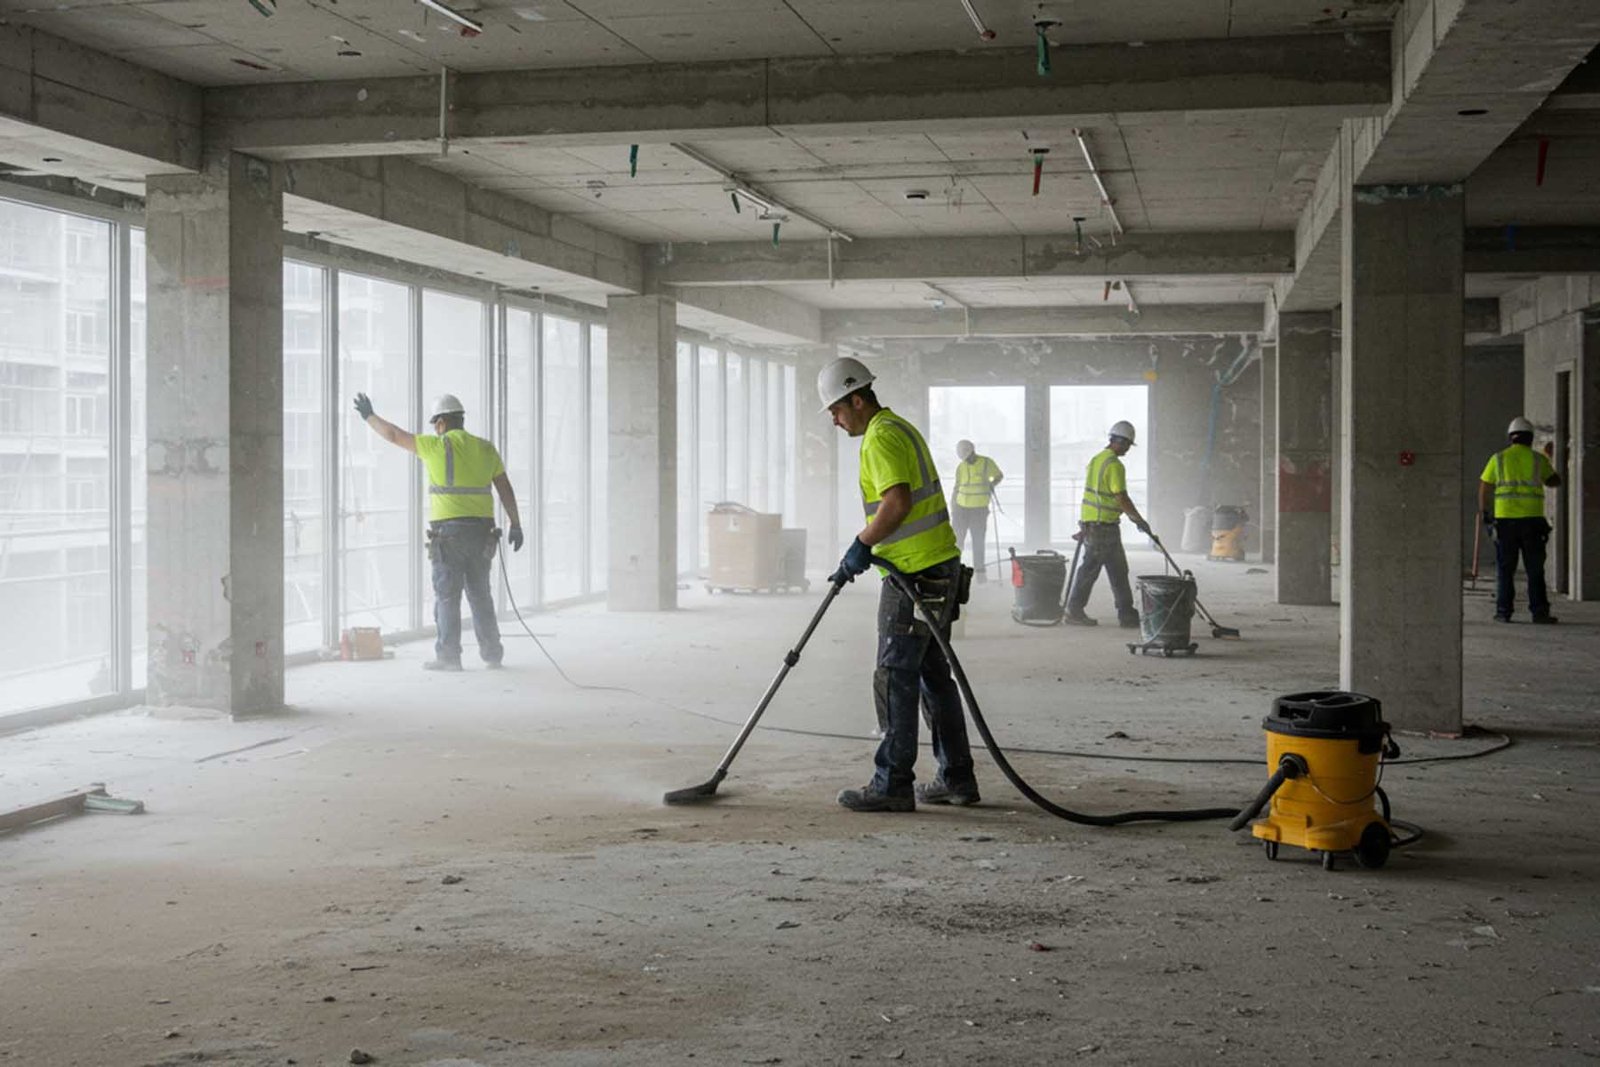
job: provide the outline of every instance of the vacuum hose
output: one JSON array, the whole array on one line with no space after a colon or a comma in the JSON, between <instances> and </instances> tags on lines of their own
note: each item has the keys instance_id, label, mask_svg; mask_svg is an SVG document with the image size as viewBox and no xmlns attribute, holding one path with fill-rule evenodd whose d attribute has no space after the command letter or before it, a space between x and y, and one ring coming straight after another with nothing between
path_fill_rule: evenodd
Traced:
<instances>
[{"instance_id":1,"label":"vacuum hose","mask_svg":"<svg viewBox=\"0 0 1600 1067\"><path fill-rule=\"evenodd\" d=\"M1034 789L1014 770L989 729L962 666L940 624L904 573L880 558L874 557L873 562L883 567L891 580L912 601L927 623L938 646L950 664L967 710L991 757L1005 776L1020 793L1042 810L1057 817L1076 824L1105 827L1143 821L1202 821L1234 817L1238 811L1233 807L1200 809L1132 811L1107 815L1094 815L1077 812L1054 803Z\"/></svg>"},{"instance_id":2,"label":"vacuum hose","mask_svg":"<svg viewBox=\"0 0 1600 1067\"><path fill-rule=\"evenodd\" d=\"M1262 789L1250 804L1235 817L1228 827L1229 831L1238 831L1255 818L1285 781L1297 778L1309 771L1308 767L1302 758L1293 754L1285 754L1280 760L1278 768L1269 778Z\"/></svg>"}]
</instances>

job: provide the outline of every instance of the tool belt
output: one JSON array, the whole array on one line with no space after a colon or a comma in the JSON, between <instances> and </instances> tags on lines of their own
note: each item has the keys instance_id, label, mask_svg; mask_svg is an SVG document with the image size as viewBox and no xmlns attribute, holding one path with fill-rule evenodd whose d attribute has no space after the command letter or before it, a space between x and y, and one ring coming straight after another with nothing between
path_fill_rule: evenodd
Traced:
<instances>
[{"instance_id":1,"label":"tool belt","mask_svg":"<svg viewBox=\"0 0 1600 1067\"><path fill-rule=\"evenodd\" d=\"M484 540L483 555L492 560L495 556L502 533L501 527L492 525L492 519L463 518L461 519L437 520L430 523L426 530L426 551L428 559L433 562L440 561L445 535L445 524L459 525L463 527L482 525Z\"/></svg>"}]
</instances>

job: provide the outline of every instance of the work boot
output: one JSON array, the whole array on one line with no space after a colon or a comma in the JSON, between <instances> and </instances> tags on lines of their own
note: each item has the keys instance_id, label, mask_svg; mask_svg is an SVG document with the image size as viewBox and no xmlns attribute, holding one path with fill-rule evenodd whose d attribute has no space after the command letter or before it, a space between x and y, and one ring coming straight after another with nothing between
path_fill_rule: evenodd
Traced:
<instances>
[{"instance_id":1,"label":"work boot","mask_svg":"<svg viewBox=\"0 0 1600 1067\"><path fill-rule=\"evenodd\" d=\"M1501 623L1510 623L1512 620L1510 614L1496 614L1494 617L1494 621Z\"/></svg>"},{"instance_id":2,"label":"work boot","mask_svg":"<svg viewBox=\"0 0 1600 1067\"><path fill-rule=\"evenodd\" d=\"M1125 629L1138 629L1140 625L1140 616L1136 613L1119 616L1119 625Z\"/></svg>"},{"instance_id":3,"label":"work boot","mask_svg":"<svg viewBox=\"0 0 1600 1067\"><path fill-rule=\"evenodd\" d=\"M1063 622L1071 625L1086 626L1094 626L1098 625L1098 620L1088 616L1081 611L1074 612L1070 610L1063 615Z\"/></svg>"},{"instance_id":4,"label":"work boot","mask_svg":"<svg viewBox=\"0 0 1600 1067\"><path fill-rule=\"evenodd\" d=\"M980 795L975 781L958 786L951 786L941 775L930 782L916 784L915 789L916 800L921 803L960 806L965 806L979 803Z\"/></svg>"},{"instance_id":5,"label":"work boot","mask_svg":"<svg viewBox=\"0 0 1600 1067\"><path fill-rule=\"evenodd\" d=\"M433 659L423 663L422 667L424 670L435 671L458 672L463 670L462 663L458 660Z\"/></svg>"},{"instance_id":6,"label":"work boot","mask_svg":"<svg viewBox=\"0 0 1600 1067\"><path fill-rule=\"evenodd\" d=\"M911 795L891 795L877 790L870 784L860 789L844 789L837 796L838 803L850 810L858 812L913 812L915 808L915 797Z\"/></svg>"},{"instance_id":7,"label":"work boot","mask_svg":"<svg viewBox=\"0 0 1600 1067\"><path fill-rule=\"evenodd\" d=\"M485 662L485 669L490 670L498 670L503 669L504 663L500 660L490 660Z\"/></svg>"},{"instance_id":8,"label":"work boot","mask_svg":"<svg viewBox=\"0 0 1600 1067\"><path fill-rule=\"evenodd\" d=\"M1551 625L1559 623L1559 618L1548 614L1533 616L1531 620L1534 625Z\"/></svg>"}]
</instances>

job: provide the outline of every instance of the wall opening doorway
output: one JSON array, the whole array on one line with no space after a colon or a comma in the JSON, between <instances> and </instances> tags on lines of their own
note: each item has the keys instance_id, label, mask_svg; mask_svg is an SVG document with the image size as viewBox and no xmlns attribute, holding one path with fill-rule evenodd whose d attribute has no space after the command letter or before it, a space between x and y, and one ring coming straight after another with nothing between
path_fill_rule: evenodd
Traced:
<instances>
[{"instance_id":1,"label":"wall opening doorway","mask_svg":"<svg viewBox=\"0 0 1600 1067\"><path fill-rule=\"evenodd\" d=\"M994 460L1004 476L996 491L986 534L986 563L992 568L1007 545L1022 545L1025 534L1025 388L1019 386L929 387L929 420L925 432L947 501L956 486L957 442L971 439L977 452ZM964 547L963 559L972 562L971 544Z\"/></svg>"},{"instance_id":2,"label":"wall opening doorway","mask_svg":"<svg viewBox=\"0 0 1600 1067\"><path fill-rule=\"evenodd\" d=\"M1552 525L1554 533L1550 552L1547 557L1547 576L1553 591L1567 596L1571 592L1572 556L1572 526L1569 508L1570 494L1567 487L1573 484L1570 441L1573 399L1571 386L1572 370L1561 370L1556 373L1556 424L1553 442L1553 465L1563 484L1553 491L1555 508Z\"/></svg>"},{"instance_id":3,"label":"wall opening doorway","mask_svg":"<svg viewBox=\"0 0 1600 1067\"><path fill-rule=\"evenodd\" d=\"M1141 384L1102 386L1052 386L1050 390L1050 528L1052 545L1072 548L1071 536L1077 531L1086 469L1091 459L1106 446L1109 427L1118 420L1133 422L1138 444L1123 457L1130 496L1143 514L1149 514L1148 453L1148 385Z\"/></svg>"}]
</instances>

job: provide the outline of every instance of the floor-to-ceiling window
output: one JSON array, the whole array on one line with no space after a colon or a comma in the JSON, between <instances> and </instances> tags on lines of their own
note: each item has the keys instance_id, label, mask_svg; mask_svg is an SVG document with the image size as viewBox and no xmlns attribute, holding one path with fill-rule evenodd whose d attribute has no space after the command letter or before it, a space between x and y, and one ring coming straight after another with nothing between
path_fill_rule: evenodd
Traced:
<instances>
[{"instance_id":1,"label":"floor-to-ceiling window","mask_svg":"<svg viewBox=\"0 0 1600 1067\"><path fill-rule=\"evenodd\" d=\"M505 314L506 404L506 429L503 459L519 505L526 541L524 551L506 556L505 562L512 596L519 608L533 607L539 603L537 584L539 547L540 498L536 476L537 472L535 384L537 367L538 315L521 307L508 307Z\"/></svg>"},{"instance_id":2,"label":"floor-to-ceiling window","mask_svg":"<svg viewBox=\"0 0 1600 1067\"><path fill-rule=\"evenodd\" d=\"M148 530L147 433L147 310L145 230L130 227L128 236L129 312L128 346L129 356L128 450L130 479L129 490L129 560L132 571L129 582L130 684L133 689L144 689L147 679Z\"/></svg>"},{"instance_id":3,"label":"floor-to-ceiling window","mask_svg":"<svg viewBox=\"0 0 1600 1067\"><path fill-rule=\"evenodd\" d=\"M320 647L323 643L323 511L325 459L326 329L325 270L304 263L285 261L283 271L283 410L284 582L284 651L292 653Z\"/></svg>"},{"instance_id":4,"label":"floor-to-ceiling window","mask_svg":"<svg viewBox=\"0 0 1600 1067\"><path fill-rule=\"evenodd\" d=\"M111 481L113 289L113 226L108 222L0 199L0 603L0 711L107 695L117 690L113 625Z\"/></svg>"},{"instance_id":5,"label":"floor-to-ceiling window","mask_svg":"<svg viewBox=\"0 0 1600 1067\"><path fill-rule=\"evenodd\" d=\"M588 469L589 509L589 533L587 539L590 561L589 592L601 592L607 588L609 559L608 516L608 406L607 329L599 325L589 325L589 464Z\"/></svg>"},{"instance_id":6,"label":"floor-to-ceiling window","mask_svg":"<svg viewBox=\"0 0 1600 1067\"><path fill-rule=\"evenodd\" d=\"M995 460L1005 477L993 496L994 504L988 526L989 560L997 559L1001 545L1022 545L1024 534L1025 467L1025 416L1024 387L1020 386L930 387L928 442L947 497L954 491L957 464L956 445L962 439L972 440L977 452Z\"/></svg>"},{"instance_id":7,"label":"floor-to-ceiling window","mask_svg":"<svg viewBox=\"0 0 1600 1067\"><path fill-rule=\"evenodd\" d=\"M545 313L542 317L542 370L540 394L541 467L542 579L543 599L547 602L572 598L583 593L584 567L585 406L581 322Z\"/></svg>"},{"instance_id":8,"label":"floor-to-ceiling window","mask_svg":"<svg viewBox=\"0 0 1600 1067\"><path fill-rule=\"evenodd\" d=\"M1050 390L1050 485L1051 541L1066 544L1078 526L1086 469L1091 458L1106 447L1109 427L1118 420L1131 420L1139 432L1147 429L1148 386L1142 384L1107 386L1053 386ZM1149 509L1147 450L1135 447L1123 457L1130 497L1145 513Z\"/></svg>"},{"instance_id":9,"label":"floor-to-ceiling window","mask_svg":"<svg viewBox=\"0 0 1600 1067\"><path fill-rule=\"evenodd\" d=\"M726 380L724 398L726 413L724 446L726 478L725 495L727 499L747 504L751 503L748 479L750 470L750 444L748 438L748 395L746 383L746 359L730 350L725 357Z\"/></svg>"},{"instance_id":10,"label":"floor-to-ceiling window","mask_svg":"<svg viewBox=\"0 0 1600 1067\"><path fill-rule=\"evenodd\" d=\"M355 417L340 420L340 479L341 557L339 571L342 626L376 626L389 631L410 629L413 624L412 576L418 564L413 513L416 460L378 437ZM357 392L368 393L378 414L403 427L413 427L417 405L412 386L413 312L412 290L404 285L353 273L339 272L339 379L344 403Z\"/></svg>"},{"instance_id":11,"label":"floor-to-ceiling window","mask_svg":"<svg viewBox=\"0 0 1600 1067\"><path fill-rule=\"evenodd\" d=\"M696 421L696 353L693 343L679 340L676 344L676 421L678 568L680 575L696 570L699 558L699 500L696 459L698 444L698 433Z\"/></svg>"},{"instance_id":12,"label":"floor-to-ceiling window","mask_svg":"<svg viewBox=\"0 0 1600 1067\"><path fill-rule=\"evenodd\" d=\"M697 405L696 416L698 435L697 489L699 499L694 502L694 518L699 534L699 567L709 567L709 547L703 534L706 512L710 506L727 498L724 440L725 413L724 398L724 376L721 364L721 354L717 349L703 345L697 345Z\"/></svg>"}]
</instances>

